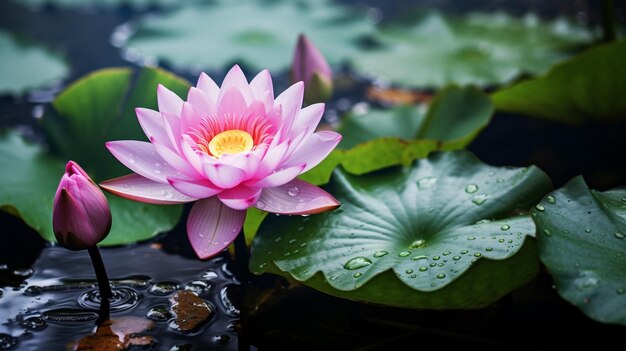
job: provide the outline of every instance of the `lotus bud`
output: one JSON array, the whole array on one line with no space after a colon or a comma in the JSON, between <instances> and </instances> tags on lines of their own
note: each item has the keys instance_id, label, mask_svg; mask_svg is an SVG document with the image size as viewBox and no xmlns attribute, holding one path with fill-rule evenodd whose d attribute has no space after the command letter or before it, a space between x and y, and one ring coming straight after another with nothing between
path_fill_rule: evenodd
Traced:
<instances>
[{"instance_id":1,"label":"lotus bud","mask_svg":"<svg viewBox=\"0 0 626 351\"><path fill-rule=\"evenodd\" d=\"M73 161L68 161L65 172L61 179L55 195L53 207L53 228L55 236L59 244L70 250L79 250L92 248L106 237L110 230L112 221L110 209L106 198L100 189L80 166Z\"/></svg>"},{"instance_id":2,"label":"lotus bud","mask_svg":"<svg viewBox=\"0 0 626 351\"><path fill-rule=\"evenodd\" d=\"M311 104L319 102L326 102L332 94L333 87L332 78L332 72L327 61L322 54L305 35L301 34L298 39L291 71L291 77L292 83L299 81L303 81L305 85L305 89L304 100L306 104Z\"/></svg>"}]
</instances>

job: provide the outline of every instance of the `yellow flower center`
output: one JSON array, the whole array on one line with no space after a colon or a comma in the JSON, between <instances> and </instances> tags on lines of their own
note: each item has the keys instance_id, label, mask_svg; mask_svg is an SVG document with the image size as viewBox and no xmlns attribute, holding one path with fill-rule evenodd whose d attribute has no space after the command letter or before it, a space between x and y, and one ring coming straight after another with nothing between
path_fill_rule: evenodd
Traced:
<instances>
[{"instance_id":1,"label":"yellow flower center","mask_svg":"<svg viewBox=\"0 0 626 351\"><path fill-rule=\"evenodd\" d=\"M211 154L219 159L224 154L236 154L251 151L253 147L253 140L250 134L241 130L228 130L220 133L211 139L208 146Z\"/></svg>"}]
</instances>

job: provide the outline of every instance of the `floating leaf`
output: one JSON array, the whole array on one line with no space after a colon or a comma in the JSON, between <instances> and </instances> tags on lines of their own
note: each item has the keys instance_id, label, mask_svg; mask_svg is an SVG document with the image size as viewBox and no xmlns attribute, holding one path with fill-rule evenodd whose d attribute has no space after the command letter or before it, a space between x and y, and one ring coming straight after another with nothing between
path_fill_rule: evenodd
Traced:
<instances>
[{"instance_id":1,"label":"floating leaf","mask_svg":"<svg viewBox=\"0 0 626 351\"><path fill-rule=\"evenodd\" d=\"M493 100L498 110L530 115L572 123L579 123L591 120L623 120L626 116L626 64L626 40L616 43L595 47L565 62L556 66L545 76L522 82L496 92L493 96Z\"/></svg>"},{"instance_id":2,"label":"floating leaf","mask_svg":"<svg viewBox=\"0 0 626 351\"><path fill-rule=\"evenodd\" d=\"M537 74L543 73L553 64L564 57L575 46L587 43L591 40L591 35L585 28L577 27L561 18L549 23L541 22L536 16L531 14L519 19L502 13L488 14L474 13L459 17L450 17L434 12L405 25L391 24L381 29L377 37L382 45L351 59L357 69L404 85L424 87L439 87L450 83L492 85L507 82L524 73Z\"/></svg>"},{"instance_id":3,"label":"floating leaf","mask_svg":"<svg viewBox=\"0 0 626 351\"><path fill-rule=\"evenodd\" d=\"M156 86L161 83L181 95L189 88L187 83L164 71L153 69L144 69L134 78L131 69L106 69L94 73L74 83L60 94L53 102L53 109L45 114L43 122L55 151L53 155L44 154L37 146L25 144L20 138L13 134L3 137L0 144L3 188L0 194L0 204L10 212L20 216L46 239L53 241L51 217L53 197L67 160L75 160L84 167L97 182L102 180L130 173L105 149L104 142L111 140L126 139L135 140L145 138L134 113L135 106L156 109ZM107 194L113 216L113 225L109 236L103 241L102 245L115 245L143 240L170 229L176 224L182 211L182 206L155 206L131 201Z\"/></svg>"},{"instance_id":4,"label":"floating leaf","mask_svg":"<svg viewBox=\"0 0 626 351\"><path fill-rule=\"evenodd\" d=\"M398 137L405 140L416 139L428 139L440 141L444 144L442 148L448 150L462 148L469 144L490 121L493 111L493 106L488 96L478 89L471 87L462 87L450 86L442 91L436 96L427 112L421 107L404 106L388 110L373 109L364 115L350 115L346 118L339 131L343 135L343 139L339 146L343 148L350 148L362 142L381 137Z\"/></svg>"},{"instance_id":5,"label":"floating leaf","mask_svg":"<svg viewBox=\"0 0 626 351\"><path fill-rule=\"evenodd\" d=\"M30 89L37 88L53 83L64 78L68 73L69 68L63 59L58 55L37 45L20 41L13 37L10 33L0 30L0 78L0 95L5 94L20 94Z\"/></svg>"},{"instance_id":6,"label":"floating leaf","mask_svg":"<svg viewBox=\"0 0 626 351\"><path fill-rule=\"evenodd\" d=\"M579 308L584 313L591 318L606 323L616 323L626 325L626 251L626 189L622 188L601 192L589 189L583 178L579 176L572 180L563 187L546 196L533 210L532 214L537 227L540 258L550 271L554 279L557 290L562 297Z\"/></svg>"},{"instance_id":7,"label":"floating leaf","mask_svg":"<svg viewBox=\"0 0 626 351\"><path fill-rule=\"evenodd\" d=\"M549 178L536 167L517 169L486 166L467 151L433 153L410 168L396 168L356 177L338 168L326 189L343 204L338 210L308 217L268 217L255 237L250 266L253 272L272 272L293 278L322 291L347 298L396 306L426 308L468 308L485 306L529 280L538 271L536 256L532 255L532 244L524 250L525 254L517 257L527 237L534 237L535 227L528 215L515 214L517 210L527 209L552 187ZM403 284L407 286L402 295L388 293ZM320 273L327 283L322 283Z\"/></svg>"},{"instance_id":8,"label":"floating leaf","mask_svg":"<svg viewBox=\"0 0 626 351\"><path fill-rule=\"evenodd\" d=\"M291 61L298 33L305 33L316 45L331 63L337 63L358 53L361 40L372 32L373 27L364 14L327 1L235 1L220 0L212 4L187 8L171 13L158 16L148 17L140 21L135 32L124 45L125 49L142 58L157 58L176 65L191 67L205 67L219 69L234 62L240 63L254 70L268 68L273 71L286 69Z\"/></svg>"}]
</instances>

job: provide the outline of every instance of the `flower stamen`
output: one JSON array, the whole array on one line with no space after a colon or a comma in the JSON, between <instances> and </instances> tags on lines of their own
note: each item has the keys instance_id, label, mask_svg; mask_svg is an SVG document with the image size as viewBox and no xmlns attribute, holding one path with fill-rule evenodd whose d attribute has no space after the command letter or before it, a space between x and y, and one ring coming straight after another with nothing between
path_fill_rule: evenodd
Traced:
<instances>
[{"instance_id":1,"label":"flower stamen","mask_svg":"<svg viewBox=\"0 0 626 351\"><path fill-rule=\"evenodd\" d=\"M210 154L219 159L224 154L236 154L251 151L254 145L253 139L251 135L245 131L233 129L222 132L213 137L208 144L208 151L205 145L197 145L206 152L209 151Z\"/></svg>"}]
</instances>

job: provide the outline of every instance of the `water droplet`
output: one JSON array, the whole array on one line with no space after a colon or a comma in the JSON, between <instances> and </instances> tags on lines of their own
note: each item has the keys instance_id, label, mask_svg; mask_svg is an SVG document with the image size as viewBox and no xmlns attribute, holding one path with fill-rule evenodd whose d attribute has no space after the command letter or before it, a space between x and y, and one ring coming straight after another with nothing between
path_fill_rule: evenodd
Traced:
<instances>
[{"instance_id":1,"label":"water droplet","mask_svg":"<svg viewBox=\"0 0 626 351\"><path fill-rule=\"evenodd\" d=\"M622 239L626 237L625 236L623 233L619 232L615 232L614 235L614 237L618 239Z\"/></svg>"},{"instance_id":2,"label":"water droplet","mask_svg":"<svg viewBox=\"0 0 626 351\"><path fill-rule=\"evenodd\" d=\"M289 196L294 197L300 194L300 189L296 186L293 187L290 187L287 192Z\"/></svg>"},{"instance_id":3,"label":"water droplet","mask_svg":"<svg viewBox=\"0 0 626 351\"><path fill-rule=\"evenodd\" d=\"M450 254L452 253L449 251L444 251L442 254L445 256L449 255Z\"/></svg>"},{"instance_id":4,"label":"water droplet","mask_svg":"<svg viewBox=\"0 0 626 351\"><path fill-rule=\"evenodd\" d=\"M354 273L353 276L354 278L358 278L362 276L362 273L358 272Z\"/></svg>"},{"instance_id":5,"label":"water droplet","mask_svg":"<svg viewBox=\"0 0 626 351\"><path fill-rule=\"evenodd\" d=\"M492 247L488 247L484 249L489 252L494 250L493 249Z\"/></svg>"},{"instance_id":6,"label":"water droplet","mask_svg":"<svg viewBox=\"0 0 626 351\"><path fill-rule=\"evenodd\" d=\"M39 331L45 329L47 325L46 321L43 318L39 317L30 317L26 319L21 323L23 327L32 331ZM1 347L0 347L1 350L3 348Z\"/></svg>"},{"instance_id":7,"label":"water droplet","mask_svg":"<svg viewBox=\"0 0 626 351\"><path fill-rule=\"evenodd\" d=\"M626 203L626 197L622 197L624 198L621 198L621 201Z\"/></svg>"},{"instance_id":8,"label":"water droplet","mask_svg":"<svg viewBox=\"0 0 626 351\"><path fill-rule=\"evenodd\" d=\"M550 195L549 194L546 198L546 201L551 204L555 204L556 202L556 198L554 196Z\"/></svg>"},{"instance_id":9,"label":"water droplet","mask_svg":"<svg viewBox=\"0 0 626 351\"><path fill-rule=\"evenodd\" d=\"M477 205L481 205L485 203L487 200L488 196L484 194L480 195L476 195L473 199L472 202Z\"/></svg>"},{"instance_id":10,"label":"water droplet","mask_svg":"<svg viewBox=\"0 0 626 351\"><path fill-rule=\"evenodd\" d=\"M371 260L365 257L356 257L351 259L344 264L344 268L350 270L354 270L362 268L368 266L372 264Z\"/></svg>"},{"instance_id":11,"label":"water droplet","mask_svg":"<svg viewBox=\"0 0 626 351\"><path fill-rule=\"evenodd\" d=\"M481 253L477 252L478 253L474 253L473 256L477 257L481 257L483 255Z\"/></svg>"},{"instance_id":12,"label":"water droplet","mask_svg":"<svg viewBox=\"0 0 626 351\"><path fill-rule=\"evenodd\" d=\"M625 293L626 291L626 289L622 288L618 288L616 291L617 294L621 294L620 295Z\"/></svg>"},{"instance_id":13,"label":"water droplet","mask_svg":"<svg viewBox=\"0 0 626 351\"><path fill-rule=\"evenodd\" d=\"M413 273L413 269L407 269L406 272L408 274L412 274Z\"/></svg>"},{"instance_id":14,"label":"water droplet","mask_svg":"<svg viewBox=\"0 0 626 351\"><path fill-rule=\"evenodd\" d=\"M211 288L211 284L209 282L202 280L193 280L186 284L185 288L183 289L194 292L197 295L201 295L207 292Z\"/></svg>"},{"instance_id":15,"label":"water droplet","mask_svg":"<svg viewBox=\"0 0 626 351\"><path fill-rule=\"evenodd\" d=\"M466 239L469 241L471 241L477 239L475 237L471 236Z\"/></svg>"},{"instance_id":16,"label":"water droplet","mask_svg":"<svg viewBox=\"0 0 626 351\"><path fill-rule=\"evenodd\" d=\"M294 244L297 240L294 238L289 240L288 241L289 244Z\"/></svg>"},{"instance_id":17,"label":"water droplet","mask_svg":"<svg viewBox=\"0 0 626 351\"><path fill-rule=\"evenodd\" d=\"M128 159L129 163L134 164L136 161L136 156L133 154L131 152L128 156Z\"/></svg>"},{"instance_id":18,"label":"water droplet","mask_svg":"<svg viewBox=\"0 0 626 351\"><path fill-rule=\"evenodd\" d=\"M162 282L158 282L153 285L149 288L149 292L153 294L154 295L161 296L165 296L170 294L180 289L180 283L171 281L164 281Z\"/></svg>"},{"instance_id":19,"label":"water droplet","mask_svg":"<svg viewBox=\"0 0 626 351\"><path fill-rule=\"evenodd\" d=\"M410 255L412 253L408 251L403 251L398 254L401 257L405 257Z\"/></svg>"},{"instance_id":20,"label":"water droplet","mask_svg":"<svg viewBox=\"0 0 626 351\"><path fill-rule=\"evenodd\" d=\"M436 277L439 279L443 279L447 276L443 273L440 273L439 275L438 273Z\"/></svg>"},{"instance_id":21,"label":"water droplet","mask_svg":"<svg viewBox=\"0 0 626 351\"><path fill-rule=\"evenodd\" d=\"M418 239L411 243L410 246L412 248L420 248L425 246L426 241L423 239Z\"/></svg>"},{"instance_id":22,"label":"water droplet","mask_svg":"<svg viewBox=\"0 0 626 351\"><path fill-rule=\"evenodd\" d=\"M146 313L146 317L149 319L157 321L165 321L173 317L171 313L166 305L158 305L153 307Z\"/></svg>"},{"instance_id":23,"label":"water droplet","mask_svg":"<svg viewBox=\"0 0 626 351\"><path fill-rule=\"evenodd\" d=\"M584 229L585 233L591 233L592 231L592 229L590 228L586 228Z\"/></svg>"},{"instance_id":24,"label":"water droplet","mask_svg":"<svg viewBox=\"0 0 626 351\"><path fill-rule=\"evenodd\" d=\"M579 273L579 276L575 279L574 283L576 287L580 290L585 290L592 289L596 287L600 279L598 275L594 272L589 270L584 270Z\"/></svg>"},{"instance_id":25,"label":"water droplet","mask_svg":"<svg viewBox=\"0 0 626 351\"><path fill-rule=\"evenodd\" d=\"M262 201L260 200L256 202L255 207L259 209L261 209L265 208L266 204Z\"/></svg>"},{"instance_id":26,"label":"water droplet","mask_svg":"<svg viewBox=\"0 0 626 351\"><path fill-rule=\"evenodd\" d=\"M29 286L29 287L25 289L24 294L27 296L34 296L41 295L44 291L44 289L42 287L38 286Z\"/></svg>"},{"instance_id":27,"label":"water droplet","mask_svg":"<svg viewBox=\"0 0 626 351\"><path fill-rule=\"evenodd\" d=\"M207 271L203 273L202 278L209 280L214 279L218 277L218 274L216 272L212 271Z\"/></svg>"},{"instance_id":28,"label":"water droplet","mask_svg":"<svg viewBox=\"0 0 626 351\"><path fill-rule=\"evenodd\" d=\"M538 204L534 207L539 211L544 211L545 209L545 208L542 204Z\"/></svg>"},{"instance_id":29,"label":"water droplet","mask_svg":"<svg viewBox=\"0 0 626 351\"><path fill-rule=\"evenodd\" d=\"M436 263L432 262L434 263L430 263L429 266L431 267L435 267L436 265Z\"/></svg>"},{"instance_id":30,"label":"water droplet","mask_svg":"<svg viewBox=\"0 0 626 351\"><path fill-rule=\"evenodd\" d=\"M27 278L33 275L34 274L34 270L31 268L27 268L23 269L16 269L13 271L13 275L22 278Z\"/></svg>"},{"instance_id":31,"label":"water droplet","mask_svg":"<svg viewBox=\"0 0 626 351\"><path fill-rule=\"evenodd\" d=\"M427 259L428 257L424 255L418 255L420 256L415 256L410 259L416 261L418 260Z\"/></svg>"},{"instance_id":32,"label":"water droplet","mask_svg":"<svg viewBox=\"0 0 626 351\"><path fill-rule=\"evenodd\" d=\"M297 232L298 230L299 232L305 229L304 228L304 227L301 226L297 228Z\"/></svg>"},{"instance_id":33,"label":"water droplet","mask_svg":"<svg viewBox=\"0 0 626 351\"><path fill-rule=\"evenodd\" d=\"M546 229L543 230L544 234L547 236L551 236L551 232L550 230L546 228Z\"/></svg>"},{"instance_id":34,"label":"water droplet","mask_svg":"<svg viewBox=\"0 0 626 351\"><path fill-rule=\"evenodd\" d=\"M435 186L437 179L433 177L426 177L419 180L418 180L417 184L420 189L429 189Z\"/></svg>"},{"instance_id":35,"label":"water droplet","mask_svg":"<svg viewBox=\"0 0 626 351\"><path fill-rule=\"evenodd\" d=\"M388 252L386 251L378 251L376 252L375 252L373 256L377 258L383 257L384 256L388 254Z\"/></svg>"},{"instance_id":36,"label":"water droplet","mask_svg":"<svg viewBox=\"0 0 626 351\"><path fill-rule=\"evenodd\" d=\"M275 243L277 243L281 241L283 239L280 237L276 237L274 240Z\"/></svg>"},{"instance_id":37,"label":"water droplet","mask_svg":"<svg viewBox=\"0 0 626 351\"><path fill-rule=\"evenodd\" d=\"M224 334L218 334L220 335L215 335L211 338L214 343L219 344L227 344L230 338L228 335Z\"/></svg>"},{"instance_id":38,"label":"water droplet","mask_svg":"<svg viewBox=\"0 0 626 351\"><path fill-rule=\"evenodd\" d=\"M428 267L423 266L418 269L418 270L422 272L427 271L428 269Z\"/></svg>"},{"instance_id":39,"label":"water droplet","mask_svg":"<svg viewBox=\"0 0 626 351\"><path fill-rule=\"evenodd\" d=\"M569 232L570 231L566 230L561 231L564 233L562 234L569 234Z\"/></svg>"},{"instance_id":40,"label":"water droplet","mask_svg":"<svg viewBox=\"0 0 626 351\"><path fill-rule=\"evenodd\" d=\"M500 229L503 231L506 231L510 229L510 225L506 224L502 225Z\"/></svg>"},{"instance_id":41,"label":"water droplet","mask_svg":"<svg viewBox=\"0 0 626 351\"><path fill-rule=\"evenodd\" d=\"M478 191L478 186L475 184L470 184L465 187L465 192L469 194L472 194Z\"/></svg>"},{"instance_id":42,"label":"water droplet","mask_svg":"<svg viewBox=\"0 0 626 351\"><path fill-rule=\"evenodd\" d=\"M18 339L8 334L0 333L0 349L4 350L12 348L18 344Z\"/></svg>"},{"instance_id":43,"label":"water droplet","mask_svg":"<svg viewBox=\"0 0 626 351\"><path fill-rule=\"evenodd\" d=\"M453 260L458 261L461 257L457 255L458 256L453 256Z\"/></svg>"},{"instance_id":44,"label":"water droplet","mask_svg":"<svg viewBox=\"0 0 626 351\"><path fill-rule=\"evenodd\" d=\"M440 256L436 255L435 256L434 255L432 259L435 260L439 260L440 258Z\"/></svg>"}]
</instances>

